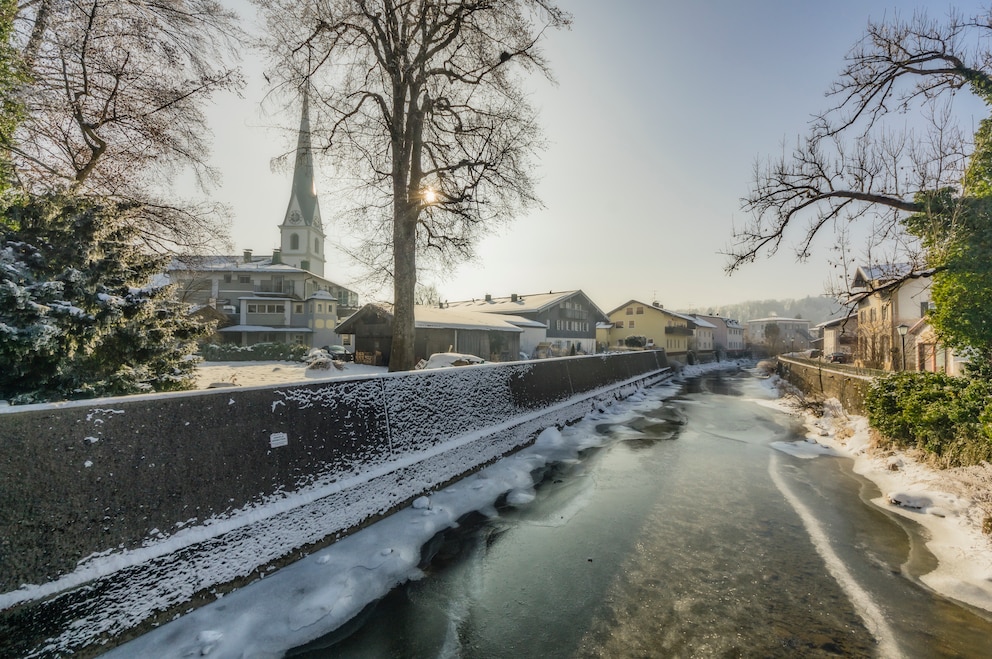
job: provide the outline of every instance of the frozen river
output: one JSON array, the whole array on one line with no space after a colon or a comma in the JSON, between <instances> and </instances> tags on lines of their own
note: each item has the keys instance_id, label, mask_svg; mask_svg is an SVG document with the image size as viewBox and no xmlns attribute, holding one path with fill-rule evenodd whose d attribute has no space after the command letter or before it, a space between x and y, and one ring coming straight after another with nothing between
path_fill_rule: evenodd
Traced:
<instances>
[{"instance_id":1,"label":"frozen river","mask_svg":"<svg viewBox=\"0 0 992 659\"><path fill-rule=\"evenodd\" d=\"M533 501L520 507L500 506L498 517L473 516L432 543L424 577L394 590L346 628L288 653L300 657L828 657L840 656L985 657L992 647L992 624L988 617L935 595L916 579L931 569L934 561L923 545L919 527L868 502L879 494L872 484L851 472L849 460L830 456L801 459L775 449L771 444L803 439L795 418L755 401L768 395L755 379L744 372L688 379L678 395L588 430L613 439L547 471Z\"/></svg>"}]
</instances>

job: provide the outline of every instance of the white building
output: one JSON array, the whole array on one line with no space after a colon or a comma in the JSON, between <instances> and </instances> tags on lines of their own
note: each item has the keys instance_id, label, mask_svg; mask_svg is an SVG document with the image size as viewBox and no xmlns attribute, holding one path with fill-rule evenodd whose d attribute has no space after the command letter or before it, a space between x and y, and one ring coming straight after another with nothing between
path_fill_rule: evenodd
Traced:
<instances>
[{"instance_id":1,"label":"white building","mask_svg":"<svg viewBox=\"0 0 992 659\"><path fill-rule=\"evenodd\" d=\"M307 98L304 94L293 181L286 212L280 225L280 247L270 256L255 256L249 249L241 256L197 256L174 260L167 270L170 280L178 285L179 295L192 304L213 307L229 316L230 324L217 330L224 341L247 345L264 342L298 343L316 347L335 344L349 344L349 337L338 336L334 329L340 319L357 310L359 303L355 292L324 277L325 267L324 232L315 186Z\"/></svg>"}]
</instances>

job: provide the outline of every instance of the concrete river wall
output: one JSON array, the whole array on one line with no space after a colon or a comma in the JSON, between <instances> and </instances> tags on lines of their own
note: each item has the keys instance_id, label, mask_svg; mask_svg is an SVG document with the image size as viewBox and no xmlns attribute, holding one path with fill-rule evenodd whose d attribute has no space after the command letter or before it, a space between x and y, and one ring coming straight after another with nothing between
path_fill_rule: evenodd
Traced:
<instances>
[{"instance_id":1,"label":"concrete river wall","mask_svg":"<svg viewBox=\"0 0 992 659\"><path fill-rule=\"evenodd\" d=\"M778 371L781 376L806 394L812 394L824 398L836 398L849 413L861 415L865 413L864 403L865 395L875 376L859 372L852 367L827 364L818 361L782 356L778 357Z\"/></svg>"},{"instance_id":2,"label":"concrete river wall","mask_svg":"<svg viewBox=\"0 0 992 659\"><path fill-rule=\"evenodd\" d=\"M311 383L93 400L60 404L2 408L0 418L0 656L87 656L209 600L392 512L416 498L531 443L542 428L573 422L595 407L626 397L641 385L669 376L664 352L637 352L336 379Z\"/></svg>"}]
</instances>

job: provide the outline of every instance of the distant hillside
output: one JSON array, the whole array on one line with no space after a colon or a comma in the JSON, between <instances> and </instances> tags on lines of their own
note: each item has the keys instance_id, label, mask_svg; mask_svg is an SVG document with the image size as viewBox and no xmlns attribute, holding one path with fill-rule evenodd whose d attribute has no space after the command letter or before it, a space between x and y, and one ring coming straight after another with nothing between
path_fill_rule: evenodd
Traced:
<instances>
[{"instance_id":1,"label":"distant hillside","mask_svg":"<svg viewBox=\"0 0 992 659\"><path fill-rule=\"evenodd\" d=\"M782 317L807 319L813 325L843 315L844 311L836 301L825 297L809 296L801 299L769 300L749 301L735 304L712 307L690 309L686 310L692 313L700 313L734 318L743 322L749 320L768 317L774 314Z\"/></svg>"}]
</instances>

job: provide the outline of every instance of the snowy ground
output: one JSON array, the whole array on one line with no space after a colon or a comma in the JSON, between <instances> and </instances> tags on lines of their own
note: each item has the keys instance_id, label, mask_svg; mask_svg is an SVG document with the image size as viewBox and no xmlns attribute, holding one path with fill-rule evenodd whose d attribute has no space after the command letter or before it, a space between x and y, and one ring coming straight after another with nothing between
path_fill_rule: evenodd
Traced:
<instances>
[{"instance_id":1,"label":"snowy ground","mask_svg":"<svg viewBox=\"0 0 992 659\"><path fill-rule=\"evenodd\" d=\"M814 458L829 451L854 459L854 471L876 484L882 493L873 503L911 519L926 528L930 535L927 547L940 562L933 572L920 577L922 581L936 592L992 613L992 536L983 533L983 527L992 516L992 466L987 463L970 467L942 470L930 467L914 452L878 447L874 441L866 418L847 414L836 399L827 400L823 417L798 410L788 397L765 403L804 416L808 433L806 442L776 446L781 450L800 457ZM770 386L789 386L773 378L767 381Z\"/></svg>"},{"instance_id":2,"label":"snowy ground","mask_svg":"<svg viewBox=\"0 0 992 659\"><path fill-rule=\"evenodd\" d=\"M206 389L212 384L218 384L243 386L269 385L302 382L311 382L356 375L362 375L387 372L387 368L344 362L335 362L342 368L309 369L303 363L282 361L231 361L229 362L200 362L197 371L197 389Z\"/></svg>"}]
</instances>

